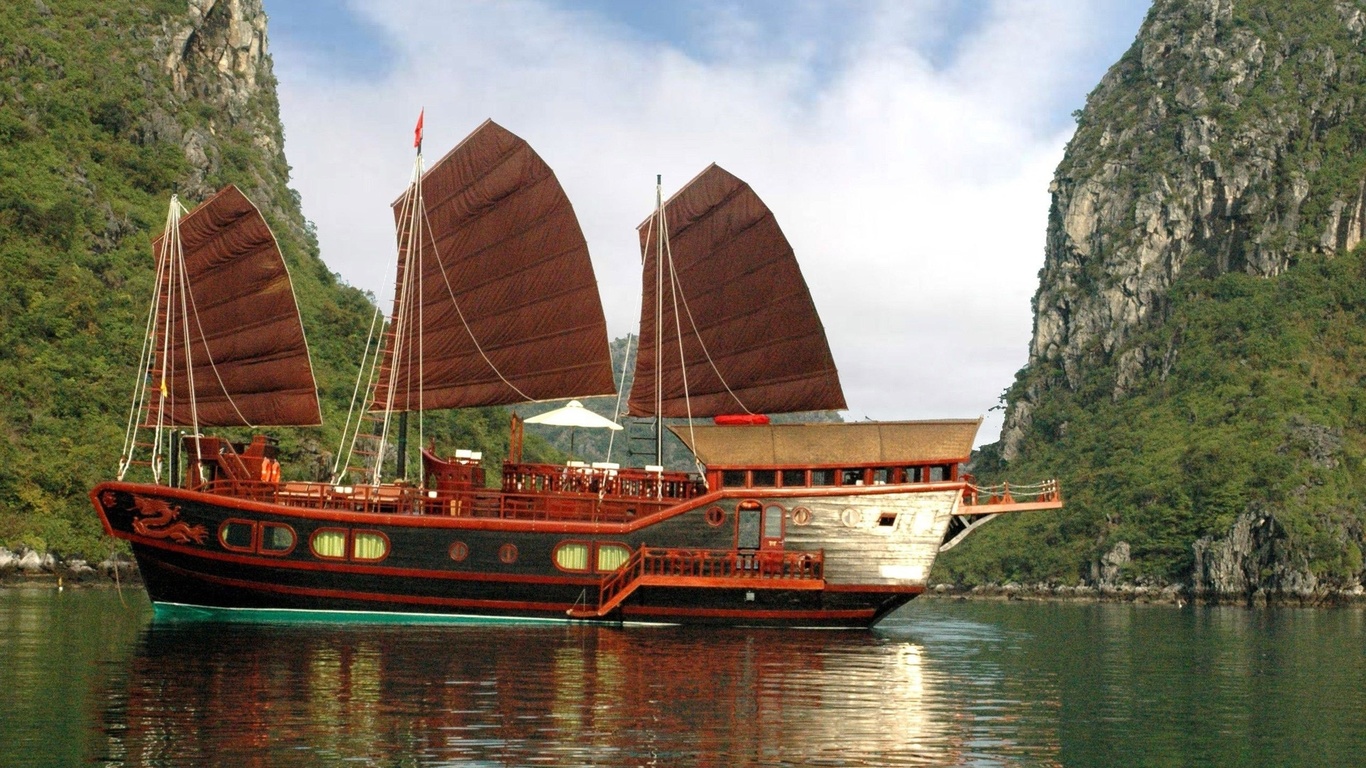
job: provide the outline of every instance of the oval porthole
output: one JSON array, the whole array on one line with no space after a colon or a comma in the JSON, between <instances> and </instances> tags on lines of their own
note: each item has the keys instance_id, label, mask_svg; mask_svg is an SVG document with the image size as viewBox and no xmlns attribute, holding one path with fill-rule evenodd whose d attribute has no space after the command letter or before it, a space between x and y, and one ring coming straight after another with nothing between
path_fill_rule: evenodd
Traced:
<instances>
[{"instance_id":1,"label":"oval porthole","mask_svg":"<svg viewBox=\"0 0 1366 768\"><path fill-rule=\"evenodd\" d=\"M469 556L469 548L467 544L461 541L456 541L451 544L448 551L450 559L456 562L462 562Z\"/></svg>"},{"instance_id":2,"label":"oval porthole","mask_svg":"<svg viewBox=\"0 0 1366 768\"><path fill-rule=\"evenodd\" d=\"M325 559L343 559L346 553L347 531L339 529L319 529L313 533L310 539L310 547L314 556Z\"/></svg>"},{"instance_id":3,"label":"oval porthole","mask_svg":"<svg viewBox=\"0 0 1366 768\"><path fill-rule=\"evenodd\" d=\"M631 551L627 546L619 544L603 544L598 546L596 568L598 572L610 572L618 570L630 559Z\"/></svg>"},{"instance_id":4,"label":"oval porthole","mask_svg":"<svg viewBox=\"0 0 1366 768\"><path fill-rule=\"evenodd\" d=\"M500 561L506 564L511 564L517 561L518 555L518 551L516 545L511 543L506 543L499 549L499 557Z\"/></svg>"},{"instance_id":5,"label":"oval porthole","mask_svg":"<svg viewBox=\"0 0 1366 768\"><path fill-rule=\"evenodd\" d=\"M855 527L862 523L862 512L851 508L845 508L841 514L841 519L844 525L848 527Z\"/></svg>"},{"instance_id":6,"label":"oval porthole","mask_svg":"<svg viewBox=\"0 0 1366 768\"><path fill-rule=\"evenodd\" d=\"M219 528L219 540L224 548L232 551L247 552L252 552L255 536L255 523L247 521L227 520Z\"/></svg>"},{"instance_id":7,"label":"oval porthole","mask_svg":"<svg viewBox=\"0 0 1366 768\"><path fill-rule=\"evenodd\" d=\"M376 561L384 559L389 554L389 541L386 535L378 531L354 531L352 539L352 559L360 561Z\"/></svg>"},{"instance_id":8,"label":"oval porthole","mask_svg":"<svg viewBox=\"0 0 1366 768\"><path fill-rule=\"evenodd\" d=\"M272 554L281 555L290 553L295 548L297 538L294 531L289 525L273 523L261 523L261 534L260 551L264 554Z\"/></svg>"},{"instance_id":9,"label":"oval porthole","mask_svg":"<svg viewBox=\"0 0 1366 768\"><path fill-rule=\"evenodd\" d=\"M557 567L566 571L586 571L588 567L588 556L589 548L587 543L579 542L567 542L557 546L553 553L554 560Z\"/></svg>"},{"instance_id":10,"label":"oval porthole","mask_svg":"<svg viewBox=\"0 0 1366 768\"><path fill-rule=\"evenodd\" d=\"M725 512L720 506L712 506L705 512L705 518L708 524L715 527L723 524L725 519Z\"/></svg>"},{"instance_id":11,"label":"oval porthole","mask_svg":"<svg viewBox=\"0 0 1366 768\"><path fill-rule=\"evenodd\" d=\"M792 521L794 525L801 526L807 525L811 522L812 516L811 510L805 507L795 507L792 512Z\"/></svg>"}]
</instances>

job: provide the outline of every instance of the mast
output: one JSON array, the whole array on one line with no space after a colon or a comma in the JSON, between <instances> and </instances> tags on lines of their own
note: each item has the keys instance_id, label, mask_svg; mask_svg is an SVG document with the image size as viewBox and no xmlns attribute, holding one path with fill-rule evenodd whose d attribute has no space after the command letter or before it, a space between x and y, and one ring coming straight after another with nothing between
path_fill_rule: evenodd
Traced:
<instances>
[{"instance_id":1,"label":"mast","mask_svg":"<svg viewBox=\"0 0 1366 768\"><path fill-rule=\"evenodd\" d=\"M662 194L662 174L657 174L657 216L658 220L656 250L655 352L655 407L656 465L663 466L663 430L664 426L662 412L662 313L664 245L665 241L664 232L665 227Z\"/></svg>"},{"instance_id":2,"label":"mast","mask_svg":"<svg viewBox=\"0 0 1366 768\"><path fill-rule=\"evenodd\" d=\"M420 250L421 222L418 213L421 209L421 199L420 190L423 168L422 145L425 108L422 108L415 128L414 143L416 151L416 163L413 184L418 193L414 207L413 238ZM400 413L398 427L396 464L395 475L400 480L406 479L406 465L408 434L408 410L405 403L405 409ZM418 342L419 370L422 362L422 338L419 334ZM419 251L417 267L419 279L421 279L421 256ZM421 304L419 303L418 331L421 335ZM419 405L422 400L419 375ZM420 433L422 428L422 418L420 413L419 418L419 427ZM412 248L411 244L408 250L411 254ZM420 286L417 293L421 294Z\"/></svg>"}]
</instances>

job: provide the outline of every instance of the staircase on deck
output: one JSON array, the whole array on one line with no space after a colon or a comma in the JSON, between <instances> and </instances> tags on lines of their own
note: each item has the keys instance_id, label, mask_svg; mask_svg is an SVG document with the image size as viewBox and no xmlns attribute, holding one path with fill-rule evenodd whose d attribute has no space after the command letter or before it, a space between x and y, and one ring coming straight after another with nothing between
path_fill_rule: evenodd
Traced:
<instances>
[{"instance_id":1,"label":"staircase on deck","mask_svg":"<svg viewBox=\"0 0 1366 768\"><path fill-rule=\"evenodd\" d=\"M624 565L605 579L600 586L597 604L579 604L566 611L571 618L601 618L610 614L640 587L781 589L790 590L816 590L824 587L824 552L807 552L711 550L658 548L641 545Z\"/></svg>"}]
</instances>

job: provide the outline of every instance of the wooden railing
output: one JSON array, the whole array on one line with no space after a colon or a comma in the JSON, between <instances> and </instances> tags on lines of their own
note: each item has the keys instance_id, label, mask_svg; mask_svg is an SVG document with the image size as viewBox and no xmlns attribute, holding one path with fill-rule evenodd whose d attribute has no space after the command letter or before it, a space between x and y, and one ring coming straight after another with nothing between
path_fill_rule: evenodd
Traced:
<instances>
[{"instance_id":1,"label":"wooden railing","mask_svg":"<svg viewBox=\"0 0 1366 768\"><path fill-rule=\"evenodd\" d=\"M964 492L963 505L974 507L1001 507L1001 511L1007 511L1005 507L1019 507L1027 504L1031 509L1038 505L1061 505L1060 485L1057 479L1050 479L1038 483L1023 485L1005 482L997 485L987 486L967 485Z\"/></svg>"},{"instance_id":2,"label":"wooden railing","mask_svg":"<svg viewBox=\"0 0 1366 768\"><path fill-rule=\"evenodd\" d=\"M340 510L369 513L387 513L420 514L440 499L429 498L425 490L412 486L391 485L371 486L366 485L346 486L307 482L268 482L241 480L218 480L194 489L198 491L269 503L312 509Z\"/></svg>"},{"instance_id":3,"label":"wooden railing","mask_svg":"<svg viewBox=\"0 0 1366 768\"><path fill-rule=\"evenodd\" d=\"M725 581L735 579L781 581L797 580L815 584L824 579L824 554L820 552L709 550L641 547L635 550L625 564L601 583L597 605L576 606L568 611L569 616L584 618L605 616L617 607L639 586L646 582L656 585L666 585L672 580L680 585L700 579Z\"/></svg>"},{"instance_id":4,"label":"wooden railing","mask_svg":"<svg viewBox=\"0 0 1366 768\"><path fill-rule=\"evenodd\" d=\"M640 468L621 468L613 466L571 466L552 464L526 464L504 463L501 488L511 494L574 493L611 498L687 500L705 492L705 488L700 481L683 472L667 471L651 471Z\"/></svg>"},{"instance_id":5,"label":"wooden railing","mask_svg":"<svg viewBox=\"0 0 1366 768\"><path fill-rule=\"evenodd\" d=\"M676 499L611 496L566 490L537 493L512 493L482 488L459 491L430 491L418 487L388 484L377 486L362 485L346 486L307 482L288 482L278 483L247 480L222 479L193 488L202 492L299 508L350 511L361 513L416 514L553 522L627 522L677 504Z\"/></svg>"}]
</instances>

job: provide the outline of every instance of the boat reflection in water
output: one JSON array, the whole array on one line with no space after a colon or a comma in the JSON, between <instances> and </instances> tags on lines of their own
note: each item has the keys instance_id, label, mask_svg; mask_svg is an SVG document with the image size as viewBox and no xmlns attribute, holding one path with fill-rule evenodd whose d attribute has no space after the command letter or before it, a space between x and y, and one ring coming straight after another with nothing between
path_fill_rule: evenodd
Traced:
<instances>
[{"instance_id":1,"label":"boat reflection in water","mask_svg":"<svg viewBox=\"0 0 1366 768\"><path fill-rule=\"evenodd\" d=\"M671 628L635 631L587 626L509 628L488 626L395 627L180 624L154 623L145 630L125 678L103 697L108 760L140 763L261 765L292 761L363 759L384 764L472 762L622 765L912 764L961 762L973 719L956 712L955 687L916 644L879 634Z\"/></svg>"}]
</instances>

